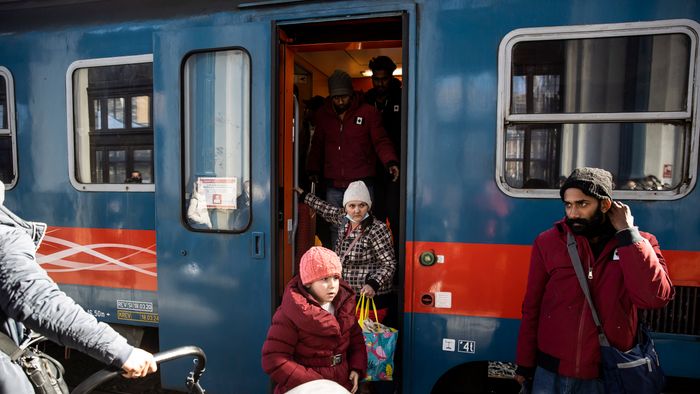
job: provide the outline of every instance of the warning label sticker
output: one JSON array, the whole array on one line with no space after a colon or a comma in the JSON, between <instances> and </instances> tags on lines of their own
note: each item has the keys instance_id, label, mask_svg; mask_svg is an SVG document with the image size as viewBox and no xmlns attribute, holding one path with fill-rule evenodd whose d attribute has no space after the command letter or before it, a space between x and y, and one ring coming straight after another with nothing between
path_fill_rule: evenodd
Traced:
<instances>
[{"instance_id":1,"label":"warning label sticker","mask_svg":"<svg viewBox=\"0 0 700 394\"><path fill-rule=\"evenodd\" d=\"M154 306L152 302L125 300L116 300L117 308L117 319L136 322L153 323L159 323L159 317L158 313L154 312Z\"/></svg>"},{"instance_id":2,"label":"warning label sticker","mask_svg":"<svg viewBox=\"0 0 700 394\"><path fill-rule=\"evenodd\" d=\"M149 312L153 312L154 310L152 302L135 301L127 300L117 300L117 309L120 310L138 311Z\"/></svg>"},{"instance_id":3,"label":"warning label sticker","mask_svg":"<svg viewBox=\"0 0 700 394\"><path fill-rule=\"evenodd\" d=\"M136 322L155 323L159 323L159 315L155 313L139 312L129 312L131 311L117 310L117 318L120 320L132 321Z\"/></svg>"}]
</instances>

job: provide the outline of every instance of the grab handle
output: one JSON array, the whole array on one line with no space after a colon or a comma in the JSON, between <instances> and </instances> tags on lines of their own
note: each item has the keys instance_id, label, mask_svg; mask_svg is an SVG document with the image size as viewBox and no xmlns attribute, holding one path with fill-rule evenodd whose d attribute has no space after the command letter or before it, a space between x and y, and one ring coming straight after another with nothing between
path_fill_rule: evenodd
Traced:
<instances>
[{"instance_id":1,"label":"grab handle","mask_svg":"<svg viewBox=\"0 0 700 394\"><path fill-rule=\"evenodd\" d=\"M205 369L206 360L206 356L200 347L193 346L184 346L154 354L154 358L157 364L192 355L196 356L194 369L189 374L185 383L190 393L195 394L204 394L204 390L199 384L199 380ZM84 394L89 393L102 384L113 379L122 373L122 371L106 368L95 373L90 376L73 390L70 394Z\"/></svg>"}]
</instances>

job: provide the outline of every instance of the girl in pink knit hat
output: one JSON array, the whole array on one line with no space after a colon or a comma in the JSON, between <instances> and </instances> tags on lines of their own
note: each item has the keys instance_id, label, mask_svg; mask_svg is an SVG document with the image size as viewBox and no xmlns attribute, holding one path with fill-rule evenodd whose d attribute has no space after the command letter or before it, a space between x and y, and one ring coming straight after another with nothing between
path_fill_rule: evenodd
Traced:
<instances>
[{"instance_id":1,"label":"girl in pink knit hat","mask_svg":"<svg viewBox=\"0 0 700 394\"><path fill-rule=\"evenodd\" d=\"M355 317L355 293L341 277L342 265L337 255L331 250L321 247L312 247L301 258L299 275L292 278L285 290L281 304L275 313L262 350L262 368L277 384L274 394L284 393L301 384L320 379L332 380L343 386L351 393L357 392L359 378L363 378L367 365L367 356L363 335Z\"/></svg>"}]
</instances>

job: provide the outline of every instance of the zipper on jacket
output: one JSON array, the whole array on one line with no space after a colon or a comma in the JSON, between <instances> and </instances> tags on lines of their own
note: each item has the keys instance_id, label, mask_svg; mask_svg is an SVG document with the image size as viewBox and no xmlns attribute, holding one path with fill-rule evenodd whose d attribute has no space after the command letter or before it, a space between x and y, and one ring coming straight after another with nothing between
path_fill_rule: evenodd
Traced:
<instances>
[{"instance_id":1,"label":"zipper on jacket","mask_svg":"<svg viewBox=\"0 0 700 394\"><path fill-rule=\"evenodd\" d=\"M342 141L343 126L342 120L341 122L339 131L340 137L340 138ZM339 152L341 150L341 146L339 142L338 149Z\"/></svg>"}]
</instances>

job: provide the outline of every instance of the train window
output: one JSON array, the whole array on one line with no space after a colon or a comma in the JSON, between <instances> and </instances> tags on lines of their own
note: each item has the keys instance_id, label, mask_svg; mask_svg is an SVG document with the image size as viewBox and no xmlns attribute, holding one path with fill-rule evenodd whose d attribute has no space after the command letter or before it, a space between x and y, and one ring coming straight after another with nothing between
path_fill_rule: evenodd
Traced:
<instances>
[{"instance_id":1,"label":"train window","mask_svg":"<svg viewBox=\"0 0 700 394\"><path fill-rule=\"evenodd\" d=\"M248 54L241 50L222 50L192 54L185 61L183 77L184 139L185 167L184 173L186 222L191 228L204 230L241 232L247 228L251 218L250 161L250 59Z\"/></svg>"},{"instance_id":2,"label":"train window","mask_svg":"<svg viewBox=\"0 0 700 394\"><path fill-rule=\"evenodd\" d=\"M502 41L499 56L499 101L497 175L499 187L509 195L525 197L558 197L559 184L575 167L590 166L606 168L614 175L617 198L638 199L672 199L681 197L692 188L696 175L698 129L691 100L697 88L695 82L697 24L689 20L615 25L522 29L512 32Z\"/></svg>"},{"instance_id":3,"label":"train window","mask_svg":"<svg viewBox=\"0 0 700 394\"><path fill-rule=\"evenodd\" d=\"M14 186L17 176L17 162L14 119L15 119L14 110L13 81L12 76L7 68L0 66L0 179L8 189Z\"/></svg>"},{"instance_id":4,"label":"train window","mask_svg":"<svg viewBox=\"0 0 700 394\"><path fill-rule=\"evenodd\" d=\"M115 58L83 60L73 63L69 69L67 81L71 106L69 113L71 148L71 180L76 188L84 190L117 191L154 191L152 100L153 90L152 55L140 55ZM141 177L133 176L136 171Z\"/></svg>"}]
</instances>

